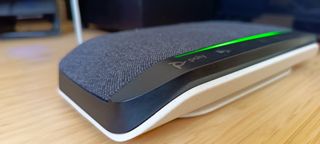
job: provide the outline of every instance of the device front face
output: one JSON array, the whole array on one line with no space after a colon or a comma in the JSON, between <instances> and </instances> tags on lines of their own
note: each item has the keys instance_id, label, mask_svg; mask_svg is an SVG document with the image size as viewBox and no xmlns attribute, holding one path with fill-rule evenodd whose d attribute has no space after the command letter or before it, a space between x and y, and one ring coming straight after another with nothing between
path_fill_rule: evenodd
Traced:
<instances>
[{"instance_id":1,"label":"device front face","mask_svg":"<svg viewBox=\"0 0 320 144\"><path fill-rule=\"evenodd\" d=\"M173 95L173 97L179 95L185 91L195 86L205 82L222 76L232 72L254 64L289 51L314 42L315 40L313 35L297 32L288 32L269 32L250 36L212 45L191 51L171 57L155 65L140 75L134 80L121 89L112 100L115 102L122 102L131 100L147 94L156 95ZM159 90L163 87L163 91ZM182 87L179 90L178 86ZM172 92L168 91L172 89Z\"/></svg>"},{"instance_id":2,"label":"device front face","mask_svg":"<svg viewBox=\"0 0 320 144\"><path fill-rule=\"evenodd\" d=\"M84 49L77 49L66 57L60 64L60 68L59 85L61 90L95 120L107 130L113 133L126 133L132 130L144 122L171 101L188 90L196 86L242 69L307 45L315 42L315 36L304 33L269 28L267 31L258 31L252 34L245 34L241 37L237 37L223 41L209 44L200 40L198 42L192 50L176 52L172 52L174 55L167 54L166 56L160 52L153 56L163 58L160 61L152 62L150 66L142 70L138 73L129 71L120 71L120 69L114 68L112 73L117 79L118 73L127 74L134 73L134 78L125 81L121 87L109 97L100 96L106 92L96 92L89 86L95 86L93 82L98 79L91 79L86 81L83 77L91 77L90 74L103 75L94 70L96 65L84 66L80 58L84 58L79 53L91 53L90 48ZM168 27L169 30L183 27L181 31L189 28L188 32L196 34L201 33L209 29L196 29L196 24L187 26L176 26L176 28ZM117 53L119 58L128 63L121 66L134 67L131 62L137 60L135 56L119 53ZM106 56L90 59L91 64L92 62L104 63ZM188 39L182 37L180 43L187 42L194 40L193 36L189 36ZM173 33L167 31L168 35L161 33L160 37L170 37ZM71 74L72 72L77 73L77 69L83 73L78 77ZM146 33L153 33L157 32L154 28L142 32ZM143 42L139 36L135 42ZM201 37L215 37L207 34ZM128 38L120 34L121 35L116 38ZM212 25L212 30L217 25ZM110 79L105 79L107 84ZM141 62L137 62L137 68ZM111 35L109 39L114 40ZM93 78L100 78L97 75ZM151 61L151 56L147 56ZM72 55L77 52L76 56ZM162 27L160 30L166 29ZM95 84L98 88L99 84ZM148 49L143 50L148 52ZM101 69L106 69L102 66ZM172 38L178 40L176 37ZM108 66L108 64L101 65ZM117 67L113 65L110 67ZM136 35L144 36L139 34ZM69 66L73 69L68 68Z\"/></svg>"}]
</instances>

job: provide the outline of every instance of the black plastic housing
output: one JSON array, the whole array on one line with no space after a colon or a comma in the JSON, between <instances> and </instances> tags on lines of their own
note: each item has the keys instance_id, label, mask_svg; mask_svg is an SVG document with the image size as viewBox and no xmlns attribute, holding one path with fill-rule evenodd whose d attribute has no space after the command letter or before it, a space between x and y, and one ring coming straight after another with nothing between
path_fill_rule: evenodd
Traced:
<instances>
[{"instance_id":1,"label":"black plastic housing","mask_svg":"<svg viewBox=\"0 0 320 144\"><path fill-rule=\"evenodd\" d=\"M104 101L81 87L74 82L60 70L59 75L59 84L60 90L66 94L70 98L85 111L102 126L107 130L113 133L125 133L130 131L138 126L153 115L168 103L186 91L196 86L252 65L306 45L316 42L315 36L310 34L299 32L288 32L280 35L252 40L198 53L179 58L173 57L169 58L162 62L156 64L120 90L116 95L112 97L110 101Z\"/></svg>"}]
</instances>

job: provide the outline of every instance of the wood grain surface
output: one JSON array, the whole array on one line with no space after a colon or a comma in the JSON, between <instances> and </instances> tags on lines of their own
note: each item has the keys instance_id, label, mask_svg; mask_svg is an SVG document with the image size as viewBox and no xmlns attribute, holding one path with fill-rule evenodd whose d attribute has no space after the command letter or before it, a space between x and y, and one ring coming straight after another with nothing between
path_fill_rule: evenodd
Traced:
<instances>
[{"instance_id":1,"label":"wood grain surface","mask_svg":"<svg viewBox=\"0 0 320 144\"><path fill-rule=\"evenodd\" d=\"M125 143L140 144L163 144L191 143L238 144L251 144L268 143L272 144L297 143L307 143L320 144L320 55L295 67L291 75L280 81L207 115L194 118L177 119ZM59 37L53 37L33 39L0 40L0 144L77 144L81 143L96 144L102 143L107 144L114 143L106 137L68 105L57 93L58 63L61 58L75 46L74 34L66 33ZM90 30L85 32L87 39L102 34L102 32Z\"/></svg>"}]
</instances>

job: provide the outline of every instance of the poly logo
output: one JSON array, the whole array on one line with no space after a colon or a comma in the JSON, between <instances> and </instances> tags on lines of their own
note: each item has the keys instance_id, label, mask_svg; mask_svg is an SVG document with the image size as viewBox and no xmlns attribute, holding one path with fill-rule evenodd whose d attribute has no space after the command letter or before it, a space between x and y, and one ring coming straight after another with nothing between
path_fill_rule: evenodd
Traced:
<instances>
[{"instance_id":1,"label":"poly logo","mask_svg":"<svg viewBox=\"0 0 320 144\"><path fill-rule=\"evenodd\" d=\"M199 60L203 59L207 59L208 58L204 55L197 55L184 61L179 61L167 63L173 66L178 69L182 69L182 68L187 62L192 63L193 63Z\"/></svg>"},{"instance_id":2,"label":"poly logo","mask_svg":"<svg viewBox=\"0 0 320 144\"><path fill-rule=\"evenodd\" d=\"M180 61L176 62L171 62L167 64L169 64L175 67L175 68L182 69L182 67L187 61L178 62Z\"/></svg>"}]
</instances>

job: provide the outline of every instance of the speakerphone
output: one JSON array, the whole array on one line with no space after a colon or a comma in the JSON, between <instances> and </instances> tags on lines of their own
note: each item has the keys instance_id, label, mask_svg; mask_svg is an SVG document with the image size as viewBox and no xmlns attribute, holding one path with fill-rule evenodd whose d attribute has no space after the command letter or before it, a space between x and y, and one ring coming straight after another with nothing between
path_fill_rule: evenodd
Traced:
<instances>
[{"instance_id":1,"label":"speakerphone","mask_svg":"<svg viewBox=\"0 0 320 144\"><path fill-rule=\"evenodd\" d=\"M237 22L219 21L213 22L188 23L112 33L88 41L74 49L61 60L59 67L59 92L65 100L108 137L116 141L126 141L177 118L199 116L212 111L282 78L291 73L291 67L316 55L318 50L315 36L311 34L278 27Z\"/></svg>"}]
</instances>

